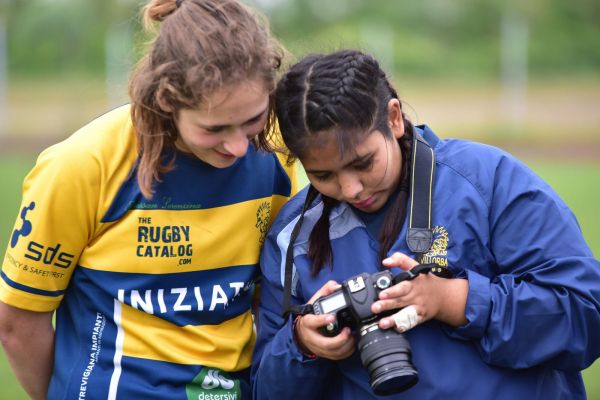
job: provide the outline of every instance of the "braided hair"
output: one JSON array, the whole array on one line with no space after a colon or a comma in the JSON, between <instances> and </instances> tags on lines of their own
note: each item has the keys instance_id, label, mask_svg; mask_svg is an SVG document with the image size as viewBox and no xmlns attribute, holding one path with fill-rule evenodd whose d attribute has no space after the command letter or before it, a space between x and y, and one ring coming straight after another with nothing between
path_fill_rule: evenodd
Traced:
<instances>
[{"instance_id":1,"label":"braided hair","mask_svg":"<svg viewBox=\"0 0 600 400\"><path fill-rule=\"evenodd\" d=\"M335 135L341 157L363 140L365 136L376 130L381 131L388 140L396 140L388 124L388 102L392 99L398 99L397 93L376 60L371 56L355 50L344 50L326 55L309 55L290 68L278 84L275 93L275 110L284 141L290 153L289 162L305 156L320 135ZM402 184L408 175L413 133L413 124L402 114L405 130L404 134L398 141L404 162L402 168L400 193L386 215L379 237L381 260L386 256L402 227L408 194L408 185ZM324 265L334 265L329 233L329 215L339 201L322 195L324 208L310 235L308 255L312 264L312 274L316 275Z\"/></svg>"}]
</instances>

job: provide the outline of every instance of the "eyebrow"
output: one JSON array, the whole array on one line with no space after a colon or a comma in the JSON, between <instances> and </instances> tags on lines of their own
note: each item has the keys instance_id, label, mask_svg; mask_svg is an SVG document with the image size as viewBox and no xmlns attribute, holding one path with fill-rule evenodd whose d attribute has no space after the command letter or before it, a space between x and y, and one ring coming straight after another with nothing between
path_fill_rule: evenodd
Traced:
<instances>
[{"instance_id":1,"label":"eyebrow","mask_svg":"<svg viewBox=\"0 0 600 400\"><path fill-rule=\"evenodd\" d=\"M201 124L196 124L200 127L204 129L211 130L217 130L225 128L231 125L210 125L206 126ZM268 107L264 109L259 113L243 122L242 121L242 125L259 118L261 116L268 110Z\"/></svg>"},{"instance_id":2,"label":"eyebrow","mask_svg":"<svg viewBox=\"0 0 600 400\"><path fill-rule=\"evenodd\" d=\"M351 160L342 166L340 169L343 169L354 164L366 161L368 159L374 156L373 152L370 152L362 156L359 156ZM317 173L332 172L328 170L327 170L305 169L305 172L313 174Z\"/></svg>"}]
</instances>

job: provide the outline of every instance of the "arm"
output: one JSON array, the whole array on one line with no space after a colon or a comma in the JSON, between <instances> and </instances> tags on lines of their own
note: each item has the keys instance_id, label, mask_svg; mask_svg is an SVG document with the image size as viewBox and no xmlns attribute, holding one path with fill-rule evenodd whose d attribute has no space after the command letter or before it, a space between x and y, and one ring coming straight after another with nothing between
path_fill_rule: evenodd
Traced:
<instances>
[{"instance_id":1,"label":"arm","mask_svg":"<svg viewBox=\"0 0 600 400\"><path fill-rule=\"evenodd\" d=\"M467 268L466 272L469 283L469 291L466 307L467 325L447 332L454 338L476 340L479 351L484 361L494 365L513 368L526 368L541 365L567 370L580 370L590 365L600 354L600 264L593 256L585 241L574 215L552 189L531 172L517 163L505 160L497 168L489 212L489 249L494 258L494 264L485 269Z\"/></svg>"},{"instance_id":2,"label":"arm","mask_svg":"<svg viewBox=\"0 0 600 400\"><path fill-rule=\"evenodd\" d=\"M259 310L258 336L253 358L252 376L253 392L255 398L266 399L308 398L312 399L327 398L327 380L337 371L333 361L319 358L311 359L302 354L294 340L292 329L292 318L282 318L281 313L281 303L283 295L283 288L280 280L281 272L281 253L276 238L277 220L276 225L267 237L261 257L261 265L263 276L261 283L261 296ZM294 296L292 300L297 304L304 303L303 299ZM281 248L286 248L284 243Z\"/></svg>"},{"instance_id":3,"label":"arm","mask_svg":"<svg viewBox=\"0 0 600 400\"><path fill-rule=\"evenodd\" d=\"M463 266L469 285L465 314L469 324L455 329L447 329L448 336L462 340L474 340L482 358L486 363L509 368L528 368L541 365L562 370L580 370L590 365L600 354L600 264L593 256L584 239L574 215L552 189L528 169L509 157L503 157L496 166L490 182L489 196L485 200L487 210L484 215L488 225L479 225L479 237L483 239L490 257L478 265L476 259Z\"/></svg>"},{"instance_id":4,"label":"arm","mask_svg":"<svg viewBox=\"0 0 600 400\"><path fill-rule=\"evenodd\" d=\"M13 370L21 385L32 399L45 399L53 367L54 349L54 330L52 324L52 312L34 312L19 309L0 302L0 340Z\"/></svg>"},{"instance_id":5,"label":"arm","mask_svg":"<svg viewBox=\"0 0 600 400\"><path fill-rule=\"evenodd\" d=\"M63 297L80 254L92 232L96 212L99 170L92 158L73 151L63 143L47 149L40 155L36 164L23 183L23 192L21 208L3 261L0 279L0 339L16 376L30 396L35 399L45 398L53 368L55 333L52 323L52 316ZM40 273L31 274L34 270Z\"/></svg>"},{"instance_id":6,"label":"arm","mask_svg":"<svg viewBox=\"0 0 600 400\"><path fill-rule=\"evenodd\" d=\"M261 399L309 398L314 399L327 398L322 397L325 389L325 384L333 366L331 361L319 358L312 359L305 356L299 349L294 340L292 329L292 318L283 319L278 308L281 304L274 295L279 291L274 291L263 280L259 313L260 313L257 342L253 358L252 376L254 397Z\"/></svg>"},{"instance_id":7,"label":"arm","mask_svg":"<svg viewBox=\"0 0 600 400\"><path fill-rule=\"evenodd\" d=\"M436 292L429 300L434 304L429 308L417 308L421 322L430 318L436 318L448 324L446 331L449 336L458 340L474 341L485 363L508 368L528 368L542 365L557 369L580 370L590 365L600 354L600 265L587 246L575 218L567 207L549 187L529 171L517 163L505 160L498 167L489 198L481 205L473 204L475 219L466 218L465 223L472 227L473 243L483 243L487 248L468 250L477 255L486 254L486 258L476 257L463 265L455 265L454 270L468 279L451 279L441 286L434 283L440 279L430 276L422 276L394 287L394 296L405 296L420 285ZM436 306L435 299L445 292L446 302ZM395 306L415 304L404 301ZM394 324L390 319L386 326Z\"/></svg>"}]
</instances>

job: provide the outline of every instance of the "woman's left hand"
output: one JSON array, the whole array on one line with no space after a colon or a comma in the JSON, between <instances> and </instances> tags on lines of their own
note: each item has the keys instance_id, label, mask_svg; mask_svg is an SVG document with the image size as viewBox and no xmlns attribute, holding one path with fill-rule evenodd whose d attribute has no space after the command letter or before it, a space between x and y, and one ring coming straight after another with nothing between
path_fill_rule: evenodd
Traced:
<instances>
[{"instance_id":1,"label":"woman's left hand","mask_svg":"<svg viewBox=\"0 0 600 400\"><path fill-rule=\"evenodd\" d=\"M464 279L451 279L441 278L432 274L422 274L409 281L403 281L379 293L379 300L372 304L372 312L379 313L389 310L400 310L391 316L382 318L379 322L379 327L383 329L394 328L401 333L412 328L421 323L434 318L456 327L463 325L468 322L465 316L465 309L468 290L468 281ZM407 271L418 265L417 261L404 254L397 252L382 262L385 267L398 267Z\"/></svg>"}]
</instances>

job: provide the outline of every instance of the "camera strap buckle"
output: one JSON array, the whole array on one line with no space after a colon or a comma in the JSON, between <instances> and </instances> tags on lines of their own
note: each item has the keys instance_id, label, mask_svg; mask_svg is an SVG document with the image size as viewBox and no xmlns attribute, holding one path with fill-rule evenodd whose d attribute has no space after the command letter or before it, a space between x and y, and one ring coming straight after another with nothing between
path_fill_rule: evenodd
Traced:
<instances>
[{"instance_id":1,"label":"camera strap buckle","mask_svg":"<svg viewBox=\"0 0 600 400\"><path fill-rule=\"evenodd\" d=\"M393 279L394 284L407 280L411 280L415 278L420 274L424 274L431 273L437 276L444 278L451 278L452 274L449 269L441 267L437 264L433 263L426 264L419 264L414 267L408 271L404 271L394 276Z\"/></svg>"}]
</instances>

